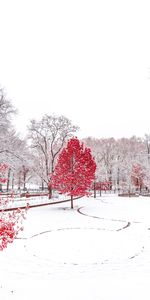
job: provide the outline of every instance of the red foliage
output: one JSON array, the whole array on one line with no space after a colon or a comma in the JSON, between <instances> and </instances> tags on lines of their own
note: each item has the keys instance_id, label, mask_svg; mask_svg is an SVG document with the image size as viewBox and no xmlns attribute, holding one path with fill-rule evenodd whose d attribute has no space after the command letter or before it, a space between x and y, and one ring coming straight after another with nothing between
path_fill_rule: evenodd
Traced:
<instances>
[{"instance_id":1,"label":"red foliage","mask_svg":"<svg viewBox=\"0 0 150 300\"><path fill-rule=\"evenodd\" d=\"M79 196L88 195L87 191L91 184L95 176L96 164L92 156L89 148L84 148L77 138L71 138L68 142L67 146L62 151L59 156L54 172L51 179L52 187L56 189L63 194L67 194L71 196Z\"/></svg>"},{"instance_id":2,"label":"red foliage","mask_svg":"<svg viewBox=\"0 0 150 300\"><path fill-rule=\"evenodd\" d=\"M0 164L0 183L5 183L7 181L5 177L4 177L8 167L6 164Z\"/></svg>"},{"instance_id":3,"label":"red foliage","mask_svg":"<svg viewBox=\"0 0 150 300\"><path fill-rule=\"evenodd\" d=\"M25 210L21 209L17 209L10 212L4 210L7 208L9 203L14 201L13 198L13 194L12 194L9 196L5 197L1 195L0 196L0 250L2 250L7 247L8 243L12 243L13 241L16 237L20 230L23 230L22 223L23 219L25 218L25 214L28 208L28 205ZM7 168L7 166L2 164L0 164L0 183L5 182L4 174L6 172Z\"/></svg>"},{"instance_id":4,"label":"red foliage","mask_svg":"<svg viewBox=\"0 0 150 300\"><path fill-rule=\"evenodd\" d=\"M138 188L142 188L142 187L144 184L144 180L146 176L146 175L143 168L140 164L135 164L137 165L133 165L132 169L131 180L134 186Z\"/></svg>"}]
</instances>

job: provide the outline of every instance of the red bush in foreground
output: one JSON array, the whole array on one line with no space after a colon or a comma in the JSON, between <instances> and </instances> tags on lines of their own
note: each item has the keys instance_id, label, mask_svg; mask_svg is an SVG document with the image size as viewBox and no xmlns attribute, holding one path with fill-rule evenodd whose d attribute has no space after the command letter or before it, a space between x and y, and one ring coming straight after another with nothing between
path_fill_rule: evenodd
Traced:
<instances>
[{"instance_id":1,"label":"red bush in foreground","mask_svg":"<svg viewBox=\"0 0 150 300\"><path fill-rule=\"evenodd\" d=\"M26 209L18 209L10 211L6 211L4 210L8 208L8 205L9 203L14 201L13 196L13 195L6 197L2 197L4 196L0 195L0 250L2 250L7 247L8 243L12 243L18 234L20 230L23 230L23 226L22 225L23 219L25 219L26 212L28 208L28 205ZM0 183L2 183L6 182L5 178L3 176L7 169L7 166L2 164L0 164Z\"/></svg>"}]
</instances>

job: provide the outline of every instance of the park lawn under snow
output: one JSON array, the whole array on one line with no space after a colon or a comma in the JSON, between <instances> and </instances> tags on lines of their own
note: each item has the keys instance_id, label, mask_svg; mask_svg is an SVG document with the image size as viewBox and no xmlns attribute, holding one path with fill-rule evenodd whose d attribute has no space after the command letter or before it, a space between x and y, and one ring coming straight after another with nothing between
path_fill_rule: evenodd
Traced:
<instances>
[{"instance_id":1,"label":"park lawn under snow","mask_svg":"<svg viewBox=\"0 0 150 300\"><path fill-rule=\"evenodd\" d=\"M92 198L82 198L74 201L74 210L71 210L69 202L31 209L27 212L27 218L24 223L24 231L20 233L17 239L2 252L0 252L0 299L5 300L16 300L35 299L54 300L58 299L65 300L98 300L112 299L116 300L145 299L150 299L150 287L149 283L150 271L150 198L145 197L127 198L123 198L113 195L104 194L96 199Z\"/></svg>"}]
</instances>

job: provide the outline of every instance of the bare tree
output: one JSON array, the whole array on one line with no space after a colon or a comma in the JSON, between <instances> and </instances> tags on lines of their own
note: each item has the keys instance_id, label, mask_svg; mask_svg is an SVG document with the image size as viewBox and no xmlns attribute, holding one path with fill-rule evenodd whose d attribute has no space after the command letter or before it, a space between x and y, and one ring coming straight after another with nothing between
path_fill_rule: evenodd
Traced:
<instances>
[{"instance_id":1,"label":"bare tree","mask_svg":"<svg viewBox=\"0 0 150 300\"><path fill-rule=\"evenodd\" d=\"M52 192L50 180L50 174L54 173L54 168L56 161L58 155L65 144L68 138L70 138L78 129L78 127L73 125L69 119L63 116L44 115L41 121L31 120L28 128L29 130L29 134L28 136L31 142L31 146L35 151L36 155L38 154L40 160L40 164L42 164L42 169L40 173L43 177L42 179L46 182L48 189L49 187L49 192L50 198Z\"/></svg>"},{"instance_id":2,"label":"bare tree","mask_svg":"<svg viewBox=\"0 0 150 300\"><path fill-rule=\"evenodd\" d=\"M12 124L12 119L16 114L17 112L8 98L4 90L5 89L0 88L0 163L5 163L8 165L7 184L7 191L12 187L13 189L16 184L21 187L26 188L26 184L30 179L33 175L33 158L30 152L25 139L21 139L19 135L14 128Z\"/></svg>"},{"instance_id":3,"label":"bare tree","mask_svg":"<svg viewBox=\"0 0 150 300\"><path fill-rule=\"evenodd\" d=\"M9 127L11 120L13 115L16 114L17 111L16 110L11 103L11 101L7 99L6 92L5 94L4 89L0 88L0 136L2 132Z\"/></svg>"}]
</instances>

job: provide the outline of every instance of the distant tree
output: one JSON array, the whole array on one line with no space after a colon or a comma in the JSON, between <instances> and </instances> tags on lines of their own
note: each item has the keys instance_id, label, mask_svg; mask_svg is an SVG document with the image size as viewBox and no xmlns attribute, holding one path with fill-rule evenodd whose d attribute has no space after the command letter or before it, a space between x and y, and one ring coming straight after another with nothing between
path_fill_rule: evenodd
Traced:
<instances>
[{"instance_id":1,"label":"distant tree","mask_svg":"<svg viewBox=\"0 0 150 300\"><path fill-rule=\"evenodd\" d=\"M148 163L150 163L150 135L146 134L145 133L144 143L146 147L146 152L145 150L147 158L148 159Z\"/></svg>"},{"instance_id":2,"label":"distant tree","mask_svg":"<svg viewBox=\"0 0 150 300\"><path fill-rule=\"evenodd\" d=\"M115 174L113 174L116 158L116 142L114 138L102 139L93 139L93 142L91 138L85 140L86 145L89 146L91 145L92 152L94 155L95 160L97 165L96 175L97 181L108 181L112 184L110 184L110 189L112 189L113 175Z\"/></svg>"},{"instance_id":3,"label":"distant tree","mask_svg":"<svg viewBox=\"0 0 150 300\"><path fill-rule=\"evenodd\" d=\"M13 127L12 123L12 119L15 115L16 114L16 110L13 106L11 102L8 98L3 88L0 88L0 163L3 164L7 161L8 166L7 171L7 176L6 174L7 180L7 191L10 190L10 184L11 180L14 181L14 176L15 172L20 164L25 164L25 158L24 160L25 152L27 153L27 148L25 140L22 140L16 132L16 131ZM2 191L2 183L1 181L0 188ZM12 185L13 187L13 182Z\"/></svg>"},{"instance_id":4,"label":"distant tree","mask_svg":"<svg viewBox=\"0 0 150 300\"><path fill-rule=\"evenodd\" d=\"M137 165L133 165L132 169L131 178L132 183L136 188L141 190L144 185L144 180L146 176L145 172L143 168L140 164L135 164Z\"/></svg>"},{"instance_id":5,"label":"distant tree","mask_svg":"<svg viewBox=\"0 0 150 300\"><path fill-rule=\"evenodd\" d=\"M116 140L113 138L108 138L96 139L91 137L83 140L86 146L91 148L93 154L97 165L96 174L96 180L100 182L103 181L107 181L112 182L112 186L114 191L127 190L131 187L131 173L133 164L140 164L145 167L146 173L149 174L149 183L150 179L149 165L147 161L147 151L144 143L141 138L138 138L134 136L130 138L123 138Z\"/></svg>"},{"instance_id":6,"label":"distant tree","mask_svg":"<svg viewBox=\"0 0 150 300\"><path fill-rule=\"evenodd\" d=\"M105 181L106 179L106 171L105 167L103 163L103 153L101 152L102 146L103 141L102 140L90 137L86 138L81 141L85 144L85 146L91 149L94 159L96 163L96 171L95 178L96 176L96 181L100 182L101 181Z\"/></svg>"},{"instance_id":7,"label":"distant tree","mask_svg":"<svg viewBox=\"0 0 150 300\"><path fill-rule=\"evenodd\" d=\"M9 152L10 155L13 151L12 150L13 145L14 131L12 128L13 127L11 121L12 121L12 117L16 114L16 110L15 109L11 103L10 100L8 100L6 95L4 91L4 89L0 88L0 162L2 162L6 161L6 157Z\"/></svg>"},{"instance_id":8,"label":"distant tree","mask_svg":"<svg viewBox=\"0 0 150 300\"><path fill-rule=\"evenodd\" d=\"M24 160L24 154L25 150L27 153L26 141L20 138L13 126L12 123L12 119L15 115L16 114L16 110L13 106L11 102L7 97L5 91L4 93L4 89L0 88L0 163L3 163L7 161L8 164L12 169L17 167L18 163L19 162Z\"/></svg>"},{"instance_id":9,"label":"distant tree","mask_svg":"<svg viewBox=\"0 0 150 300\"><path fill-rule=\"evenodd\" d=\"M7 99L6 93L5 93L3 88L0 88L0 134L8 128L9 124L10 126L11 120L13 115L16 114L16 110L11 103L11 101Z\"/></svg>"},{"instance_id":10,"label":"distant tree","mask_svg":"<svg viewBox=\"0 0 150 300\"><path fill-rule=\"evenodd\" d=\"M50 172L52 174L54 170L55 165L58 155L64 146L67 141L78 129L78 127L73 125L71 121L67 118L63 116L52 116L46 115L39 121L31 120L29 128L29 138L31 142L31 146L35 155L39 157L42 167L42 171L39 172L39 176L46 184L49 189L49 197L51 198L52 191L50 182L51 180L49 176Z\"/></svg>"},{"instance_id":11,"label":"distant tree","mask_svg":"<svg viewBox=\"0 0 150 300\"><path fill-rule=\"evenodd\" d=\"M88 190L90 187L93 180L94 180L96 168L96 164L92 156L90 148L84 148L83 143L81 145L77 138L73 138L68 141L66 148L63 149L59 156L54 172L52 176L52 186L59 191L64 194L71 196L71 208L73 208L73 196L83 196L88 194Z\"/></svg>"},{"instance_id":12,"label":"distant tree","mask_svg":"<svg viewBox=\"0 0 150 300\"><path fill-rule=\"evenodd\" d=\"M22 222L25 217L25 214L27 210L27 208L23 210L22 209L18 209L11 211L6 211L4 210L8 208L8 204L12 201L13 201L13 195L6 197L0 195L0 251L7 247L8 243L12 243L18 234L20 230L23 230ZM5 176L4 178L7 169L7 165L5 164L0 164L0 182L5 183L6 181Z\"/></svg>"}]
</instances>

